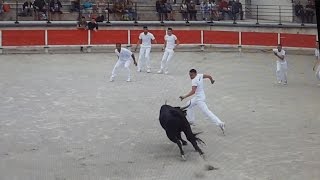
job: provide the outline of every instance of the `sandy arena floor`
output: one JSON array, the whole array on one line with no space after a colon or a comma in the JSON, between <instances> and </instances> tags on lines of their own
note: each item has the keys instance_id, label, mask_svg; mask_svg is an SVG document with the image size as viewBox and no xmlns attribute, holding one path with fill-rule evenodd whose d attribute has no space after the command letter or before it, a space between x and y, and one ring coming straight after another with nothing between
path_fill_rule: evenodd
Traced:
<instances>
[{"instance_id":1,"label":"sandy arena floor","mask_svg":"<svg viewBox=\"0 0 320 180\"><path fill-rule=\"evenodd\" d=\"M167 75L156 74L162 53L156 51L152 54L153 74L137 73L132 65L133 82L127 83L123 72L112 84L108 80L115 61L115 54L40 54L0 55L0 180L106 180L110 179L133 180L184 180L188 179L233 180L320 180L320 88L312 70L314 57L302 55L288 55L289 68L288 85L284 86L275 84L275 65L273 53L246 53L240 54L232 52L177 52L171 64L171 73ZM208 107L226 123L226 137L197 110L197 124L193 128L195 132L204 131L200 136L208 145L201 147L206 154L208 163L220 169L211 171L205 171L203 161L190 145L185 147L187 161L181 161L177 146L169 141L159 123L158 118L160 106L167 100L170 105L184 106L187 101L180 102L178 97L190 91L191 83L187 73L190 68L213 75L217 82L212 86L208 80L205 86Z\"/></svg>"}]
</instances>

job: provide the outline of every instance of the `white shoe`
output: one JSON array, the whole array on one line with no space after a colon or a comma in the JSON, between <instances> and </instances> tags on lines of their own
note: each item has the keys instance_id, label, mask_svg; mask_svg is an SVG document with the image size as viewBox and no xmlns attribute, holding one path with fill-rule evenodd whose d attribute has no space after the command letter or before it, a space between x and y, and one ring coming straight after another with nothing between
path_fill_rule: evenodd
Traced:
<instances>
[{"instance_id":1,"label":"white shoe","mask_svg":"<svg viewBox=\"0 0 320 180\"><path fill-rule=\"evenodd\" d=\"M131 79L129 78L125 81L130 82L131 82Z\"/></svg>"},{"instance_id":2,"label":"white shoe","mask_svg":"<svg viewBox=\"0 0 320 180\"><path fill-rule=\"evenodd\" d=\"M114 80L114 78L112 76L110 79L110 82L113 82Z\"/></svg>"},{"instance_id":3,"label":"white shoe","mask_svg":"<svg viewBox=\"0 0 320 180\"><path fill-rule=\"evenodd\" d=\"M149 69L148 68L147 73L150 73L152 71Z\"/></svg>"},{"instance_id":4,"label":"white shoe","mask_svg":"<svg viewBox=\"0 0 320 180\"><path fill-rule=\"evenodd\" d=\"M282 85L287 85L287 81L286 81L282 83L284 84Z\"/></svg>"},{"instance_id":5,"label":"white shoe","mask_svg":"<svg viewBox=\"0 0 320 180\"><path fill-rule=\"evenodd\" d=\"M225 123L221 123L219 126L222 131L223 134L225 134Z\"/></svg>"},{"instance_id":6,"label":"white shoe","mask_svg":"<svg viewBox=\"0 0 320 180\"><path fill-rule=\"evenodd\" d=\"M281 84L282 82L283 81L278 81L278 84Z\"/></svg>"},{"instance_id":7,"label":"white shoe","mask_svg":"<svg viewBox=\"0 0 320 180\"><path fill-rule=\"evenodd\" d=\"M137 69L137 72L141 72L141 69Z\"/></svg>"},{"instance_id":8,"label":"white shoe","mask_svg":"<svg viewBox=\"0 0 320 180\"><path fill-rule=\"evenodd\" d=\"M166 71L165 71L164 75L165 73L166 75L170 72Z\"/></svg>"},{"instance_id":9,"label":"white shoe","mask_svg":"<svg viewBox=\"0 0 320 180\"><path fill-rule=\"evenodd\" d=\"M163 74L163 70L161 68L157 73L161 74L162 72Z\"/></svg>"}]
</instances>

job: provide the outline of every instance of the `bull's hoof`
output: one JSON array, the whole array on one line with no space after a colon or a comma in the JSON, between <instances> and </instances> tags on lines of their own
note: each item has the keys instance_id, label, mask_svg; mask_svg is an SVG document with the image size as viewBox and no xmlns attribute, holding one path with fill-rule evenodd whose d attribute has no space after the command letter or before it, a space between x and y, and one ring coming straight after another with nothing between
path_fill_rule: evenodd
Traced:
<instances>
[{"instance_id":1,"label":"bull's hoof","mask_svg":"<svg viewBox=\"0 0 320 180\"><path fill-rule=\"evenodd\" d=\"M182 160L185 161L186 161L186 159L184 155L181 155Z\"/></svg>"},{"instance_id":2,"label":"bull's hoof","mask_svg":"<svg viewBox=\"0 0 320 180\"><path fill-rule=\"evenodd\" d=\"M200 154L200 155L204 161L205 159L206 161L206 156L204 154Z\"/></svg>"}]
</instances>

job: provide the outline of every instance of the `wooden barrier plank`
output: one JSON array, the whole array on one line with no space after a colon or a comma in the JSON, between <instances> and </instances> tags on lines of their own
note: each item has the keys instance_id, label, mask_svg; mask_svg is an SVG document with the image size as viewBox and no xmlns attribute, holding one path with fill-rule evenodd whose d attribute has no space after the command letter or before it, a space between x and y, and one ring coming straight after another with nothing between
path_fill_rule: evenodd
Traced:
<instances>
[{"instance_id":1,"label":"wooden barrier plank","mask_svg":"<svg viewBox=\"0 0 320 180\"><path fill-rule=\"evenodd\" d=\"M88 31L86 30L48 30L48 45L84 45L88 44Z\"/></svg>"},{"instance_id":2,"label":"wooden barrier plank","mask_svg":"<svg viewBox=\"0 0 320 180\"><path fill-rule=\"evenodd\" d=\"M223 44L238 45L239 43L239 34L238 32L226 31L204 31L204 44Z\"/></svg>"},{"instance_id":3,"label":"wooden barrier plank","mask_svg":"<svg viewBox=\"0 0 320 180\"><path fill-rule=\"evenodd\" d=\"M99 30L96 32L92 31L91 34L91 43L92 45L113 44L119 43L124 44L128 44L128 30Z\"/></svg>"},{"instance_id":4,"label":"wooden barrier plank","mask_svg":"<svg viewBox=\"0 0 320 180\"><path fill-rule=\"evenodd\" d=\"M311 48L315 48L316 37L315 35L297 34L291 34L281 33L280 36L280 41L283 46L290 47L294 47Z\"/></svg>"},{"instance_id":5,"label":"wooden barrier plank","mask_svg":"<svg viewBox=\"0 0 320 180\"><path fill-rule=\"evenodd\" d=\"M276 33L271 33L253 32L242 32L242 36L241 41L242 39L242 45L251 45L268 46L277 46L278 42L278 34Z\"/></svg>"},{"instance_id":6,"label":"wooden barrier plank","mask_svg":"<svg viewBox=\"0 0 320 180\"><path fill-rule=\"evenodd\" d=\"M2 30L2 46L40 46L45 45L45 31L43 30Z\"/></svg>"}]
</instances>

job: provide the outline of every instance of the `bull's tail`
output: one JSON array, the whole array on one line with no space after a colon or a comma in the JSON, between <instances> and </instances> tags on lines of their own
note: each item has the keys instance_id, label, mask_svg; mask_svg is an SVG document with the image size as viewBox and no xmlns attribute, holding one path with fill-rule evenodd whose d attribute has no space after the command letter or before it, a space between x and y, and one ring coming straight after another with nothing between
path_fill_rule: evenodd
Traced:
<instances>
[{"instance_id":1,"label":"bull's tail","mask_svg":"<svg viewBox=\"0 0 320 180\"><path fill-rule=\"evenodd\" d=\"M203 143L205 145L207 144L201 139L196 136L200 134L203 132L199 132L197 133L193 133L194 136L197 142L201 144Z\"/></svg>"}]
</instances>

